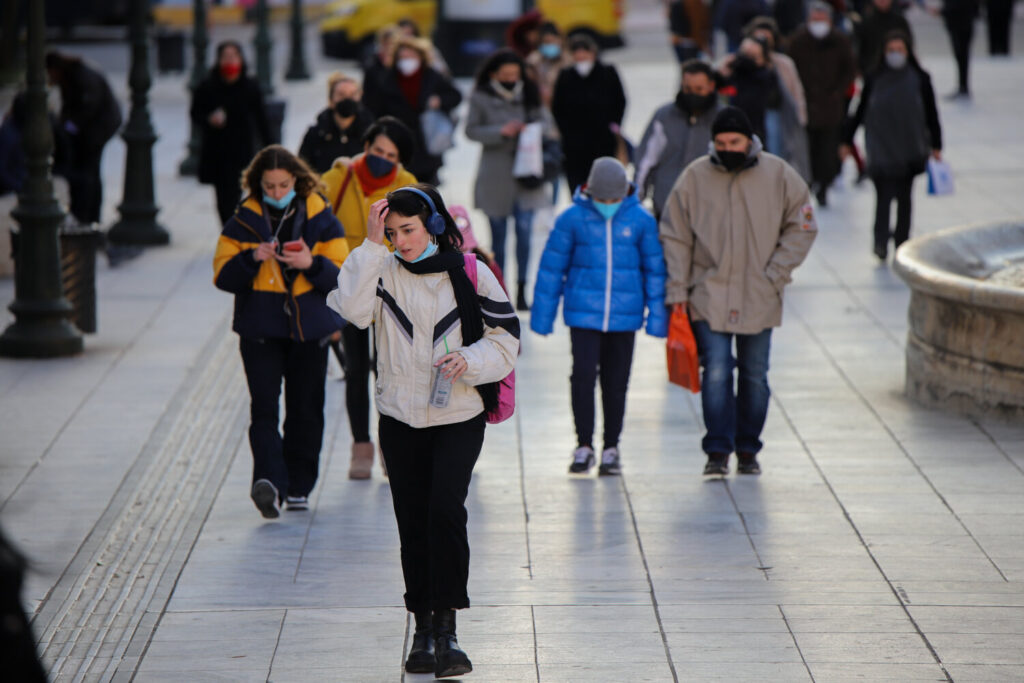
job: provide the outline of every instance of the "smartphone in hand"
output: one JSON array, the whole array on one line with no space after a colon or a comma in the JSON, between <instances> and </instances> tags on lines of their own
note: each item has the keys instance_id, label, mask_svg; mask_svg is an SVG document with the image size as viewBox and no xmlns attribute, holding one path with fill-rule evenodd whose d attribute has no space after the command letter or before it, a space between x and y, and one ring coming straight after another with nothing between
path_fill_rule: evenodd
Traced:
<instances>
[{"instance_id":1,"label":"smartphone in hand","mask_svg":"<svg viewBox=\"0 0 1024 683\"><path fill-rule=\"evenodd\" d=\"M294 252L302 251L304 243L302 239L298 239L293 241L285 242L282 246L283 250L287 251Z\"/></svg>"}]
</instances>

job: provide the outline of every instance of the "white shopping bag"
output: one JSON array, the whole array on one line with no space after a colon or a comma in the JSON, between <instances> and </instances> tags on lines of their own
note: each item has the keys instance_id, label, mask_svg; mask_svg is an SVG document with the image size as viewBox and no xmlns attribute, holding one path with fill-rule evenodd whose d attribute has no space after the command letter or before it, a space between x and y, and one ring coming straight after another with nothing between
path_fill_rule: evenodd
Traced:
<instances>
[{"instance_id":1,"label":"white shopping bag","mask_svg":"<svg viewBox=\"0 0 1024 683\"><path fill-rule=\"evenodd\" d=\"M542 179L544 174L543 145L543 126L541 122L533 122L525 125L519 134L512 175L516 178L533 178Z\"/></svg>"},{"instance_id":2,"label":"white shopping bag","mask_svg":"<svg viewBox=\"0 0 1024 683\"><path fill-rule=\"evenodd\" d=\"M952 171L950 166L947 162L929 158L927 165L928 187L928 194L933 195L952 195L954 192L954 181Z\"/></svg>"}]
</instances>

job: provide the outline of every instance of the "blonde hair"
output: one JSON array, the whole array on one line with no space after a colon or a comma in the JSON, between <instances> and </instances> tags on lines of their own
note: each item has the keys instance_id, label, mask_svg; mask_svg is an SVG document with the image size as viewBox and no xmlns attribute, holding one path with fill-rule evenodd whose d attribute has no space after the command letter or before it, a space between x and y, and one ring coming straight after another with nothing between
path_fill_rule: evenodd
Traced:
<instances>
[{"instance_id":1,"label":"blonde hair","mask_svg":"<svg viewBox=\"0 0 1024 683\"><path fill-rule=\"evenodd\" d=\"M396 61L398 53L402 48L409 48L415 50L420 56L424 66L430 66L432 62L432 44L426 39L409 36L399 36L395 38L391 54L392 62Z\"/></svg>"},{"instance_id":2,"label":"blonde hair","mask_svg":"<svg viewBox=\"0 0 1024 683\"><path fill-rule=\"evenodd\" d=\"M336 70L327 77L328 95L328 100L330 101L336 86L341 83L351 83L357 86L361 91L361 87L358 81L353 77Z\"/></svg>"}]
</instances>

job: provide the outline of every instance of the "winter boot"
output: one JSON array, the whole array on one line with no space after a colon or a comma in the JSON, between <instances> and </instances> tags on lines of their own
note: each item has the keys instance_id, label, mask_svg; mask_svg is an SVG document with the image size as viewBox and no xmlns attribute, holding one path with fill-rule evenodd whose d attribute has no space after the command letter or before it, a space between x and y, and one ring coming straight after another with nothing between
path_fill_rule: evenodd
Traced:
<instances>
[{"instance_id":1,"label":"winter boot","mask_svg":"<svg viewBox=\"0 0 1024 683\"><path fill-rule=\"evenodd\" d=\"M435 669L434 643L432 621L432 614L429 610L415 613L415 629L409 654L405 664L405 670L409 673L434 673Z\"/></svg>"},{"instance_id":2,"label":"winter boot","mask_svg":"<svg viewBox=\"0 0 1024 683\"><path fill-rule=\"evenodd\" d=\"M452 608L433 612L433 623L435 642L435 652L436 662L434 672L435 678L442 678L466 674L472 671L472 665L466 653L460 648L456 638L456 612Z\"/></svg>"}]
</instances>

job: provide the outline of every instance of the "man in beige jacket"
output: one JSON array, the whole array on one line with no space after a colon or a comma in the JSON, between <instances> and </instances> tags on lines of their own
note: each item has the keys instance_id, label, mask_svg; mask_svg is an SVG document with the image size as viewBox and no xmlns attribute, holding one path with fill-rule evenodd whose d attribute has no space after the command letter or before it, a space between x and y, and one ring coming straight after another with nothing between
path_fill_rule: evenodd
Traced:
<instances>
[{"instance_id":1,"label":"man in beige jacket","mask_svg":"<svg viewBox=\"0 0 1024 683\"><path fill-rule=\"evenodd\" d=\"M728 106L713 120L711 152L690 164L674 184L658 226L669 274L665 300L667 306L688 306L702 367L702 407L707 432L701 445L708 457L704 475L728 474L730 453L737 452L739 474L759 474L757 458L770 395L767 378L771 330L782 323L782 290L791 279L790 272L804 260L818 232L806 182L784 161L764 151L743 111ZM739 382L734 381L734 367L739 369Z\"/></svg>"}]
</instances>

